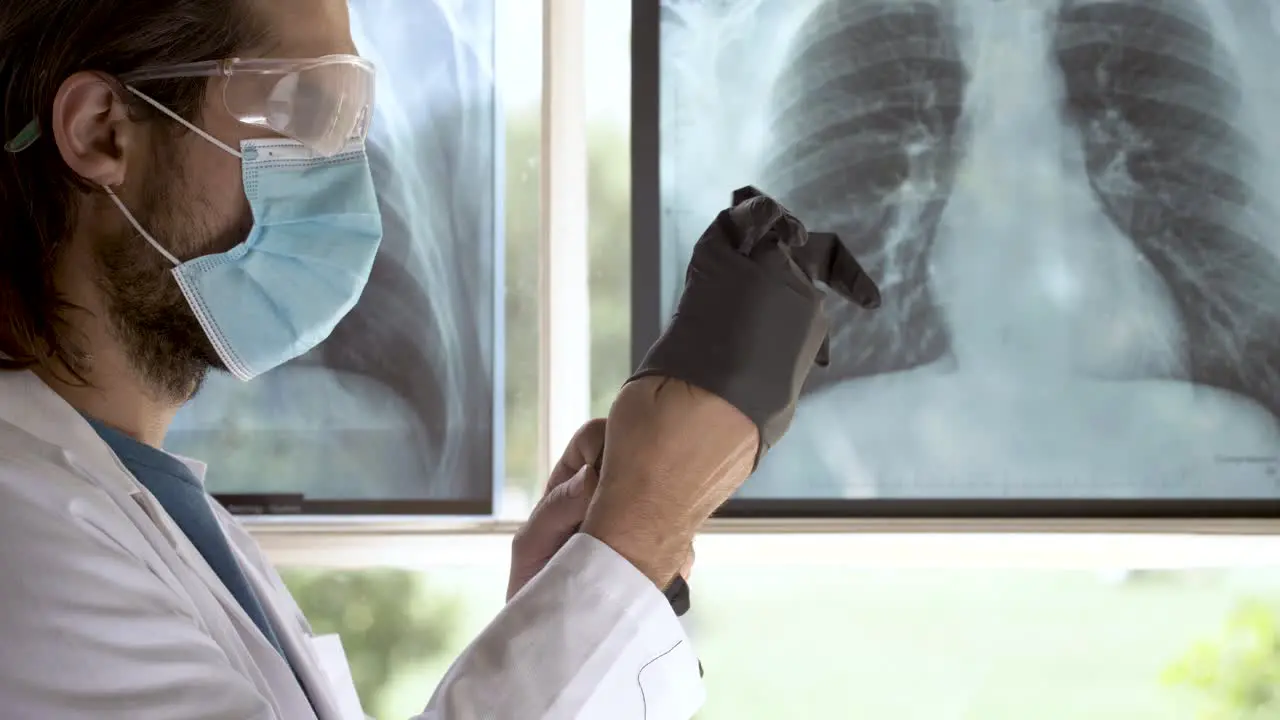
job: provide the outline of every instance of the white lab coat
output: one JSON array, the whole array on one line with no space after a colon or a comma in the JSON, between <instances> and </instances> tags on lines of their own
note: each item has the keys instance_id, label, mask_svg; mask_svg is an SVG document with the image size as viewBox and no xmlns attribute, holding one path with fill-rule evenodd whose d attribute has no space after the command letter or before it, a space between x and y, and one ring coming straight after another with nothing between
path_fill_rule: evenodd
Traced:
<instances>
[{"instance_id":1,"label":"white lab coat","mask_svg":"<svg viewBox=\"0 0 1280 720\"><path fill-rule=\"evenodd\" d=\"M352 720L353 713L340 704L346 687L334 687L332 669L322 659L305 618L253 540L231 515L217 508L223 526L297 673L297 678L157 501L123 466L80 415L31 373L0 372L0 717L16 720L91 718L109 720ZM691 717L704 699L695 654L663 594L625 560L594 538L579 535L513 600L456 661L418 720L577 718L660 720ZM188 462L201 478L204 466Z\"/></svg>"}]
</instances>

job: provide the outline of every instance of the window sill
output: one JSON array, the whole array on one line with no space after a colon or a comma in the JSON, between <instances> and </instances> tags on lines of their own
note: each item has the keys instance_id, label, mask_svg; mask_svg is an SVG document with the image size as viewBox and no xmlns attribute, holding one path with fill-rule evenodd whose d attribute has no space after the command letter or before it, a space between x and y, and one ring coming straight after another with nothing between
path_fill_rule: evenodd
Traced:
<instances>
[{"instance_id":1,"label":"window sill","mask_svg":"<svg viewBox=\"0 0 1280 720\"><path fill-rule=\"evenodd\" d=\"M1280 521L1262 520L749 520L714 519L696 542L699 565L818 565L871 569L1177 569L1219 567L1280 567ZM431 518L327 519L311 518L245 518L245 523L276 565L350 568L380 566L415 568L445 565L507 565L511 538L520 523L485 519Z\"/></svg>"}]
</instances>

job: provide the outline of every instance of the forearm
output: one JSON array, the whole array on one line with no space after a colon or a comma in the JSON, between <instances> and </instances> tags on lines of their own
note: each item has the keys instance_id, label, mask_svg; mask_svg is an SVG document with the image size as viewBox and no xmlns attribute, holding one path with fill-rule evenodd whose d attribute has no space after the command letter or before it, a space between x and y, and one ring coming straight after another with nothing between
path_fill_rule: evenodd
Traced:
<instances>
[{"instance_id":1,"label":"forearm","mask_svg":"<svg viewBox=\"0 0 1280 720\"><path fill-rule=\"evenodd\" d=\"M665 588L687 559L697 525L691 517L677 518L649 507L641 507L634 503L623 504L619 499L601 494L592 506L582 527L582 532L600 541L629 562L658 588Z\"/></svg>"}]
</instances>

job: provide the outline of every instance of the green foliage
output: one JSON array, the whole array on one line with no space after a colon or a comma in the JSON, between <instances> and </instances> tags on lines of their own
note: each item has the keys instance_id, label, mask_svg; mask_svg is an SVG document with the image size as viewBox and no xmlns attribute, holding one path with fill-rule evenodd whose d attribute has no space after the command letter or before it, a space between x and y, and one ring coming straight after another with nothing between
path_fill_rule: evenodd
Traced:
<instances>
[{"instance_id":1,"label":"green foliage","mask_svg":"<svg viewBox=\"0 0 1280 720\"><path fill-rule=\"evenodd\" d=\"M451 645L451 629L456 625L459 609L456 598L426 591L421 573L388 569L371 569L355 571L331 571L288 569L280 573L317 635L337 633L342 639L358 693L367 712L374 712L383 700L385 690L396 672L435 658Z\"/></svg>"},{"instance_id":2,"label":"green foliage","mask_svg":"<svg viewBox=\"0 0 1280 720\"><path fill-rule=\"evenodd\" d=\"M1273 720L1280 717L1280 618L1274 605L1259 601L1252 601L1243 604L1229 617L1221 637L1197 644L1165 673L1165 682L1195 690L1205 705L1201 715L1206 720Z\"/></svg>"}]
</instances>

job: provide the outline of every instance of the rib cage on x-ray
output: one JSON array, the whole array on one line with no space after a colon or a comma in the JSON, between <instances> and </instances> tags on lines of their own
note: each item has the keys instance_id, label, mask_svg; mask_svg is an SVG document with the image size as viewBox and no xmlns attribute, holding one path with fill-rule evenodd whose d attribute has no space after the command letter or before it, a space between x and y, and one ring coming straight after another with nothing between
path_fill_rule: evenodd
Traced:
<instances>
[{"instance_id":1,"label":"rib cage on x-ray","mask_svg":"<svg viewBox=\"0 0 1280 720\"><path fill-rule=\"evenodd\" d=\"M883 288L884 306L870 314L832 300L831 365L812 373L790 434L771 452L744 491L755 497L1269 497L1280 494L1280 222L1274 208L1280 180L1280 90L1273 89L1280 45L1270 0L664 0L661 39L661 184L665 286L672 302L692 243L737 187L751 183L776 196L812 229L838 232Z\"/></svg>"},{"instance_id":2,"label":"rib cage on x-ray","mask_svg":"<svg viewBox=\"0 0 1280 720\"><path fill-rule=\"evenodd\" d=\"M928 281L928 264L938 221L948 199L962 141L959 125L968 73L959 56L956 19L948 9L933 2L827 2L819 5L800 27L767 102L769 143L759 182L811 228L837 232L882 287L883 307L872 316L838 299L826 304L833 327L830 365L811 374L808 390L845 379L904 370L939 361L948 353L949 336Z\"/></svg>"},{"instance_id":3,"label":"rib cage on x-ray","mask_svg":"<svg viewBox=\"0 0 1280 720\"><path fill-rule=\"evenodd\" d=\"M1237 123L1243 97L1234 58L1214 34L1210 16L1193 0L1067 0L1057 14L1054 52L1065 79L1065 110L1084 143L1089 182L1110 219L1127 235L1169 288L1184 334L1177 370L1179 377L1251 398L1280 420L1280 257L1277 253L1280 228L1258 219L1267 201L1247 177L1259 152Z\"/></svg>"},{"instance_id":4,"label":"rib cage on x-ray","mask_svg":"<svg viewBox=\"0 0 1280 720\"><path fill-rule=\"evenodd\" d=\"M433 2L424 12L404 13L399 3L388 0L358 0L352 3L353 22L360 47L381 69L379 109L370 139L370 155L383 218L384 241L361 301L308 360L333 369L364 375L383 384L408 403L424 428L421 475L403 479L415 498L486 498L492 489L493 266L483 248L494 242L494 100L492 80L470 47L460 39L455 19ZM434 63L423 57L423 44L453 51L433 53Z\"/></svg>"}]
</instances>

